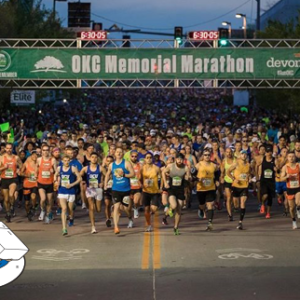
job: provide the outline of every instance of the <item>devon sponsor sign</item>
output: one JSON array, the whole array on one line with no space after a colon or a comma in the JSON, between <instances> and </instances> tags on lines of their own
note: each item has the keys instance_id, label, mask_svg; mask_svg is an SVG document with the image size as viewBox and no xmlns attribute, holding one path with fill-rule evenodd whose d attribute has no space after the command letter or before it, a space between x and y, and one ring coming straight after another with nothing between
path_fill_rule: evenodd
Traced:
<instances>
[{"instance_id":1,"label":"devon sponsor sign","mask_svg":"<svg viewBox=\"0 0 300 300\"><path fill-rule=\"evenodd\" d=\"M207 48L193 49L189 48L183 49L99 49L92 48L77 49L0 49L0 78L25 79L89 79L94 80L101 79L105 80L114 79L229 79L284 79L300 78L300 49L280 48L275 49L267 48L227 48L215 49Z\"/></svg>"}]
</instances>

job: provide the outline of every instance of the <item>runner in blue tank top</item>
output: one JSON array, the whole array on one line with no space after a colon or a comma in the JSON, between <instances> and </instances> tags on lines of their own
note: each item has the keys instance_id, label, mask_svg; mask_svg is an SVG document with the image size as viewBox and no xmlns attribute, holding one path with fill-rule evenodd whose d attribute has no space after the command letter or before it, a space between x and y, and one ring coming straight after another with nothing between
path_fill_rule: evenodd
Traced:
<instances>
[{"instance_id":1,"label":"runner in blue tank top","mask_svg":"<svg viewBox=\"0 0 300 300\"><path fill-rule=\"evenodd\" d=\"M133 223L131 215L131 207L132 205L130 197L130 192L131 188L130 183L130 178L134 177L135 175L133 168L130 162L123 160L123 151L121 148L117 148L115 154L116 160L109 166L106 174L105 179L104 189L107 190L107 186L111 173L113 180L112 191L112 195L114 206L114 231L116 235L120 233L118 226L120 209L125 211L129 219L128 228L133 227Z\"/></svg>"},{"instance_id":2,"label":"runner in blue tank top","mask_svg":"<svg viewBox=\"0 0 300 300\"><path fill-rule=\"evenodd\" d=\"M70 211L70 215L69 226L72 226L74 222L74 214L73 210L74 202L76 197L76 193L75 186L80 183L81 179L78 169L74 166L70 166L70 159L67 155L63 159L63 165L57 168L57 170L54 176L54 182L58 181L59 185L58 191L58 195L57 197L59 202L62 209L61 218L62 221L63 235L67 235L68 233L66 228L67 218L66 213L67 215L67 207Z\"/></svg>"},{"instance_id":3,"label":"runner in blue tank top","mask_svg":"<svg viewBox=\"0 0 300 300\"><path fill-rule=\"evenodd\" d=\"M101 211L101 207L103 196L103 184L101 181L101 168L98 162L98 154L95 152L93 152L90 157L90 164L82 169L80 173L81 177L85 176L87 185L86 192L86 196L88 200L89 214L90 219L92 227L91 233L93 234L97 233L95 226L95 219L94 212L95 208L98 213L102 212Z\"/></svg>"}]
</instances>

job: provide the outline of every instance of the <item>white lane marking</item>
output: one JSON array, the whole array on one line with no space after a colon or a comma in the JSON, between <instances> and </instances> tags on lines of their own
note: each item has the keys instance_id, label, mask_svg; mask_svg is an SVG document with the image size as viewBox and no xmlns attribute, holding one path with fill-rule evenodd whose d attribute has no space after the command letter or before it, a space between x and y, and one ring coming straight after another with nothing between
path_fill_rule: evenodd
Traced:
<instances>
[{"instance_id":1,"label":"white lane marking","mask_svg":"<svg viewBox=\"0 0 300 300\"><path fill-rule=\"evenodd\" d=\"M249 252L264 252L264 250L257 249L243 248L234 248L230 249L220 249L215 251L219 253L235 252L244 252L242 251Z\"/></svg>"},{"instance_id":2,"label":"white lane marking","mask_svg":"<svg viewBox=\"0 0 300 300\"><path fill-rule=\"evenodd\" d=\"M241 258L250 258L257 259L261 260L262 259L266 260L274 258L272 257L274 256L267 254L262 254L252 253L248 254L236 253L229 253L227 254L223 254L218 256L218 258L223 259L227 259L231 260Z\"/></svg>"},{"instance_id":3,"label":"white lane marking","mask_svg":"<svg viewBox=\"0 0 300 300\"><path fill-rule=\"evenodd\" d=\"M32 259L40 260L53 261L62 261L75 260L79 260L83 257L77 254L85 254L90 252L90 250L86 249L75 249L68 251L52 249L39 249L41 250L37 250L37 253L41 255L40 256L36 255L32 256Z\"/></svg>"}]
</instances>

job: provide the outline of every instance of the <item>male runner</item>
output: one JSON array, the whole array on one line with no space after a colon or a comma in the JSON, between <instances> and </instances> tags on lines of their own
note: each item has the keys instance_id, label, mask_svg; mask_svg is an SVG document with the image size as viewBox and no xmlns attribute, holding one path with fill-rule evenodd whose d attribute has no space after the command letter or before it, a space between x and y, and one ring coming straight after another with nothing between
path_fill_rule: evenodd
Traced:
<instances>
[{"instance_id":1,"label":"male runner","mask_svg":"<svg viewBox=\"0 0 300 300\"><path fill-rule=\"evenodd\" d=\"M13 149L13 145L11 143L7 143L5 147L5 153L0 158L1 185L2 190L4 198L4 204L6 211L6 216L7 222L11 222L11 217L15 217L14 207L15 197L15 193L17 188L18 182L17 168L21 169L23 164L20 158L12 153Z\"/></svg>"},{"instance_id":2,"label":"male runner","mask_svg":"<svg viewBox=\"0 0 300 300\"><path fill-rule=\"evenodd\" d=\"M184 180L188 181L190 177L190 173L189 169L183 162L185 157L182 153L178 153L176 158L175 163L170 164L163 170L162 174L165 187L168 191L170 208L171 209L176 211L175 215L174 234L179 236L179 231L178 229L181 217L181 211L183 204L184 199L185 201L184 188ZM167 176L167 172L169 175L169 181Z\"/></svg>"},{"instance_id":3,"label":"male runner","mask_svg":"<svg viewBox=\"0 0 300 300\"><path fill-rule=\"evenodd\" d=\"M246 207L245 207L248 195L248 189L250 178L250 165L248 162L248 154L247 150L241 150L241 155L239 160L232 166L228 169L227 174L233 181L232 186L232 193L234 202L240 202L240 220L237 229L242 230L244 225L242 224L246 211Z\"/></svg>"},{"instance_id":4,"label":"male runner","mask_svg":"<svg viewBox=\"0 0 300 300\"><path fill-rule=\"evenodd\" d=\"M58 182L58 195L57 197L59 201L62 211L61 215L62 225L62 233L64 236L68 234L66 226L67 224L67 209L69 209L70 216L69 223L69 227L73 226L74 222L74 213L73 209L76 196L76 191L75 186L80 183L81 179L78 169L74 166L70 166L70 162L71 160L69 156L64 156L63 160L63 166L58 167L54 176L54 182Z\"/></svg>"},{"instance_id":5,"label":"male runner","mask_svg":"<svg viewBox=\"0 0 300 300\"><path fill-rule=\"evenodd\" d=\"M108 190L108 184L111 173L113 180L112 191L112 195L114 206L114 230L115 234L120 234L119 225L120 209L123 209L126 213L129 219L128 228L133 227L133 223L131 215L130 184L130 178L134 177L135 175L133 168L130 162L123 160L123 152L122 148L117 148L115 152L115 161L111 164L109 166L105 177L104 190Z\"/></svg>"}]
</instances>

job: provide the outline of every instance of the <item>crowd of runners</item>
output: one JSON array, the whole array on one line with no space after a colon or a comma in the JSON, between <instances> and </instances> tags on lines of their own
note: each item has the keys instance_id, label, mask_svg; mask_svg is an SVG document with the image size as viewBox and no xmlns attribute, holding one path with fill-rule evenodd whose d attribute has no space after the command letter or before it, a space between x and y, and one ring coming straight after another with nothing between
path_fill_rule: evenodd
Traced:
<instances>
[{"instance_id":1,"label":"crowd of runners","mask_svg":"<svg viewBox=\"0 0 300 300\"><path fill-rule=\"evenodd\" d=\"M3 132L0 154L1 187L3 198L2 206L7 223L13 221L16 206L25 205L28 221L37 220L50 224L54 214L61 215L63 236L68 234L68 227L74 226L74 209L78 206L88 211L91 224L91 233L97 233L95 220L103 205L107 227L113 227L115 235L120 233L119 221L123 211L128 218L128 228L133 228L135 220L143 214L147 224L145 230L151 232L151 215L163 206L162 224L166 226L171 222L175 235L179 235L179 227L183 209L190 209L192 197L198 199L198 217L207 220L207 231L213 230L214 211L222 208L222 201L226 207L229 222L236 221L235 228L242 230L250 190L257 199L259 213L267 219L272 218L272 207L274 198L282 208L284 216L290 216L293 229L297 229L296 217L300 219L300 126L298 115L281 114L259 108L253 105L246 109L227 104L227 97L220 92L163 90L140 91L120 90L90 92L77 101L70 101L64 106L54 107L46 103L37 110L20 111L9 111L2 115L2 122L9 121L15 132L14 143L8 143L9 136Z\"/></svg>"}]
</instances>

